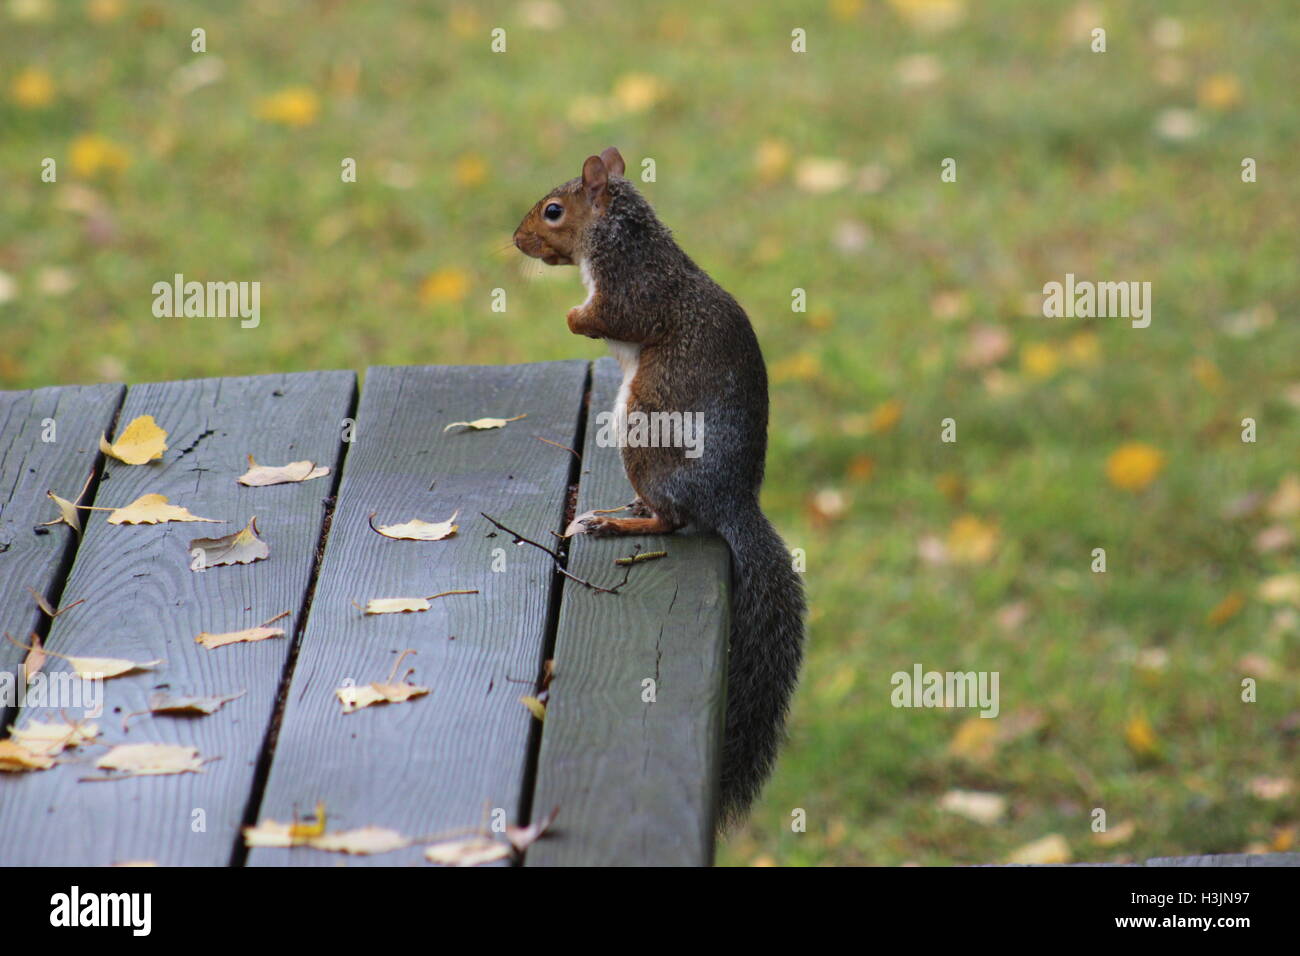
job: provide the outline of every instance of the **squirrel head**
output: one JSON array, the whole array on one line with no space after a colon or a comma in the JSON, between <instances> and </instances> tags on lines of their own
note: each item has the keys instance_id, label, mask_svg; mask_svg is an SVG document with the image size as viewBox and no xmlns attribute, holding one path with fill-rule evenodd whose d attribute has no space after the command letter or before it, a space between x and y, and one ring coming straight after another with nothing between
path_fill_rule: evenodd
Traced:
<instances>
[{"instance_id":1,"label":"squirrel head","mask_svg":"<svg viewBox=\"0 0 1300 956\"><path fill-rule=\"evenodd\" d=\"M581 175L552 190L530 210L514 233L514 244L521 251L550 265L572 265L584 255L586 234L592 223L607 212L610 200L608 185L610 177L622 177L625 169L624 161L616 147L608 147L598 156L589 156L584 162Z\"/></svg>"}]
</instances>

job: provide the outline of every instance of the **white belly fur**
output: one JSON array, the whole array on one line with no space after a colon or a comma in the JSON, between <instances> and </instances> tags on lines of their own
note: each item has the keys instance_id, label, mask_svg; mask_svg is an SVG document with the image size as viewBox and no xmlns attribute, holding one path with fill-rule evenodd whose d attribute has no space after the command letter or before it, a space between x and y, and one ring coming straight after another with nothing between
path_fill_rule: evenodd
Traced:
<instances>
[{"instance_id":1,"label":"white belly fur","mask_svg":"<svg viewBox=\"0 0 1300 956\"><path fill-rule=\"evenodd\" d=\"M626 427L626 416L632 382L637 372L641 347L639 343L629 343L607 338L606 342L612 355L618 362L622 371L622 379L613 410L616 426L621 436ZM589 305L596 293L596 284L586 259L579 263L581 278L588 292L587 300L581 305Z\"/></svg>"}]
</instances>

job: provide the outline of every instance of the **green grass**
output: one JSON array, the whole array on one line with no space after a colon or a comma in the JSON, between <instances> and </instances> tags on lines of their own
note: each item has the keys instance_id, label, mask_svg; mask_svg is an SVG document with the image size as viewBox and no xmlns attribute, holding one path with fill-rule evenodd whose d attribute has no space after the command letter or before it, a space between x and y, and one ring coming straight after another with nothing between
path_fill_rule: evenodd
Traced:
<instances>
[{"instance_id":1,"label":"green grass","mask_svg":"<svg viewBox=\"0 0 1300 956\"><path fill-rule=\"evenodd\" d=\"M1077 860L1285 847L1300 817L1295 793L1264 801L1248 785L1256 777L1295 778L1300 640L1294 608L1260 599L1261 582L1296 570L1294 546L1260 554L1251 539L1269 524L1300 530L1296 516L1224 518L1224 504L1296 474L1300 447L1298 293L1300 24L1286 3L1094 3L967 2L961 24L927 33L898 12L918 2L616 5L570 2L556 30L528 27L525 4L161 3L27 3L0 9L0 267L14 293L0 308L0 387L425 363L506 363L601 355L600 346L568 335L562 315L583 296L575 270L540 271L505 245L527 207L604 145L618 144L633 170L654 157L658 181L642 186L686 249L748 308L775 374L766 505L791 545L807 549L812 618L808 664L779 770L747 828L727 842L721 861L808 864L994 861L1051 832L1063 835ZM950 755L949 744L968 712L893 709L889 675L916 662L932 669L1000 671L1002 718L1034 716L1034 727L977 763ZM1035 292L1071 271L1083 279L1151 281L1154 322L1142 331L1119 319L1045 319L1031 311ZM189 279L261 281L262 326L242 331L234 319L154 319L150 287L179 271ZM791 168L765 181L754 161L761 141L784 142L794 160L835 157L849 164L850 183L825 195L801 189ZM968 513L996 530L991 553L972 563L929 564L918 549ZM1140 493L1107 482L1106 459L1123 441L1144 441L1167 456L1162 473ZM314 90L320 114L300 128L258 119L259 101L289 86ZM1004 820L984 826L938 809L950 789L996 791L1009 803ZM77 172L69 151L83 134L107 136L130 156L125 169ZM1012 349L986 369L963 363L972 327L1005 329ZM653 75L663 94L646 109L602 107L623 76ZM1091 808L1137 826L1129 841L1107 848L1089 838ZM184 95L172 90L176 70L219 57L221 78ZM943 76L920 89L899 82L900 59L929 53ZM48 105L15 102L14 79L33 68L54 82ZM1141 713L1159 737L1160 755L1143 757L1126 744L1125 727ZM1200 132L1179 141L1156 132L1167 109L1191 110ZM421 295L426 276L444 270L465 279L463 299ZM1038 345L1063 359L1041 378L1021 366L1022 348ZM1240 338L1225 317L1256 308L1277 320ZM1182 24L1182 44L1161 50L1152 33L1159 16ZM897 427L872 431L868 416L886 401L902 403ZM1206 614L1234 591L1246 598L1241 612L1215 625ZM1240 678L1259 671L1263 660L1258 703L1240 702ZM1209 77L1235 77L1241 96L1214 99ZM1108 29L1108 53L1088 50L1091 26ZM789 52L791 28L808 30L809 53ZM1242 156L1258 160L1259 182L1240 182ZM490 52L488 30L507 29L507 53ZM458 181L459 162L482 165L482 181ZM192 28L207 29L207 54L189 52ZM1107 549L1107 574L1089 572L1092 548ZM958 442L939 442L940 420L957 419ZM38 179L45 156L58 160L57 185ZM939 182L944 157L958 159L958 182ZM1238 439L1245 416L1258 420L1258 443ZM358 160L358 182L340 182L342 158ZM790 312L792 288L808 290L808 312ZM65 207L92 189L94 216ZM792 809L808 811L807 833L791 833ZM490 311L494 288L507 290L507 312ZM843 231L866 237L862 249L841 249ZM1095 358L1070 362L1082 334ZM998 623L1008 606L1024 612L1014 627ZM1137 666L1163 651L1163 669Z\"/></svg>"}]
</instances>

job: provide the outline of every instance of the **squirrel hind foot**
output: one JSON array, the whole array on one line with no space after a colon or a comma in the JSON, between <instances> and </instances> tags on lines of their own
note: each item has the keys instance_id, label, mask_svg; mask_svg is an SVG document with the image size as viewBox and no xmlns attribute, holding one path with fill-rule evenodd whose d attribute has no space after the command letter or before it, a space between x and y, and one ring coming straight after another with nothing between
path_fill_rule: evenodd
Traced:
<instances>
[{"instance_id":1,"label":"squirrel hind foot","mask_svg":"<svg viewBox=\"0 0 1300 956\"><path fill-rule=\"evenodd\" d=\"M590 511L575 517L565 530L565 538L583 534L598 537L622 535L657 535L668 534L675 530L678 526L664 518L654 514L642 504L646 511L643 516L623 518L612 518L602 513Z\"/></svg>"}]
</instances>

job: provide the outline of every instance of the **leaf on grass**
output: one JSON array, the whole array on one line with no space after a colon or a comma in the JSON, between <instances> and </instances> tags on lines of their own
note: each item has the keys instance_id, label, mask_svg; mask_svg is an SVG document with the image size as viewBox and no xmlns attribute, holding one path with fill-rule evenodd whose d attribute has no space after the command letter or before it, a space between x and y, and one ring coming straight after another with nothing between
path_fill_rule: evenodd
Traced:
<instances>
[{"instance_id":1,"label":"leaf on grass","mask_svg":"<svg viewBox=\"0 0 1300 956\"><path fill-rule=\"evenodd\" d=\"M940 800L938 806L943 810L984 825L991 825L998 822L1005 814L1007 807L1006 797L993 793L955 789L947 792Z\"/></svg>"},{"instance_id":2,"label":"leaf on grass","mask_svg":"<svg viewBox=\"0 0 1300 956\"><path fill-rule=\"evenodd\" d=\"M518 699L532 714L538 721L544 721L546 714L546 704L536 697L528 696L522 696Z\"/></svg>"},{"instance_id":3,"label":"leaf on grass","mask_svg":"<svg viewBox=\"0 0 1300 956\"><path fill-rule=\"evenodd\" d=\"M506 419L496 418L482 418L472 421L459 421L448 424L444 429L444 433L455 427L464 427L475 430L480 430L502 428L507 424L527 417L527 413Z\"/></svg>"},{"instance_id":4,"label":"leaf on grass","mask_svg":"<svg viewBox=\"0 0 1300 956\"><path fill-rule=\"evenodd\" d=\"M131 717L147 714L209 715L219 710L225 704L246 695L246 691L242 691L237 694L227 695L174 697L163 691L150 694L146 710L127 714L123 719L123 728Z\"/></svg>"},{"instance_id":5,"label":"leaf on grass","mask_svg":"<svg viewBox=\"0 0 1300 956\"><path fill-rule=\"evenodd\" d=\"M167 496L155 493L142 495L130 504L113 510L107 519L108 523L116 525L129 524L154 524L172 522L202 522L221 523L220 519L209 519L193 515L186 508L170 504Z\"/></svg>"},{"instance_id":6,"label":"leaf on grass","mask_svg":"<svg viewBox=\"0 0 1300 956\"><path fill-rule=\"evenodd\" d=\"M328 475L330 471L329 467L319 466L310 461L299 461L280 466L257 465L253 455L247 455L249 470L236 480L241 484L251 487L260 487L288 483L303 482Z\"/></svg>"},{"instance_id":7,"label":"leaf on grass","mask_svg":"<svg viewBox=\"0 0 1300 956\"><path fill-rule=\"evenodd\" d=\"M368 615L408 612L422 612L430 609L432 600L444 596L458 594L478 594L477 589L444 591L426 598L417 597L413 598L386 598L370 599L361 610Z\"/></svg>"},{"instance_id":8,"label":"leaf on grass","mask_svg":"<svg viewBox=\"0 0 1300 956\"><path fill-rule=\"evenodd\" d=\"M1138 715L1132 718L1125 727L1124 735L1127 744L1132 752L1140 758L1157 758L1160 754L1160 741L1154 729L1145 716Z\"/></svg>"},{"instance_id":9,"label":"leaf on grass","mask_svg":"<svg viewBox=\"0 0 1300 956\"><path fill-rule=\"evenodd\" d=\"M512 851L509 844L499 842L483 837L476 836L463 839L435 844L426 848L425 855L429 861L440 865L453 866L476 866L508 858Z\"/></svg>"},{"instance_id":10,"label":"leaf on grass","mask_svg":"<svg viewBox=\"0 0 1300 956\"><path fill-rule=\"evenodd\" d=\"M255 515L242 530L219 538L205 538L193 539L189 545L189 552L199 551L197 562L191 562L191 570L198 571L221 565L246 564L267 558L269 554L269 545L258 537Z\"/></svg>"},{"instance_id":11,"label":"leaf on grass","mask_svg":"<svg viewBox=\"0 0 1300 956\"><path fill-rule=\"evenodd\" d=\"M100 450L105 454L127 464L138 465L154 460L161 459L163 453L168 447L166 443L167 433L158 426L151 415L143 415L132 420L113 443L109 443L106 436L101 437Z\"/></svg>"},{"instance_id":12,"label":"leaf on grass","mask_svg":"<svg viewBox=\"0 0 1300 956\"><path fill-rule=\"evenodd\" d=\"M10 739L33 755L48 757L55 757L68 747L76 747L93 740L99 733L98 725L93 723L46 722L30 721L27 725L21 728L10 727Z\"/></svg>"},{"instance_id":13,"label":"leaf on grass","mask_svg":"<svg viewBox=\"0 0 1300 956\"><path fill-rule=\"evenodd\" d=\"M286 633L284 629L268 626L275 621L287 616L290 612L286 611L260 625L235 632L215 633L201 632L194 640L209 649L213 649L234 643L259 641L274 637L282 636Z\"/></svg>"},{"instance_id":14,"label":"leaf on grass","mask_svg":"<svg viewBox=\"0 0 1300 956\"><path fill-rule=\"evenodd\" d=\"M1072 852L1068 842L1061 834L1050 834L1042 838L1021 846L1009 855L1006 862L1014 864L1063 864L1072 861Z\"/></svg>"},{"instance_id":15,"label":"leaf on grass","mask_svg":"<svg viewBox=\"0 0 1300 956\"><path fill-rule=\"evenodd\" d=\"M559 808L555 807L542 819L524 827L507 825L504 835L517 852L523 853L537 840L546 834L559 812Z\"/></svg>"},{"instance_id":16,"label":"leaf on grass","mask_svg":"<svg viewBox=\"0 0 1300 956\"><path fill-rule=\"evenodd\" d=\"M454 523L460 511L456 511L451 518L443 522L431 523L418 519L414 519L401 524L381 526L376 526L373 521L374 513L369 516L370 527L379 534L393 539L431 541L442 540L457 532L459 526Z\"/></svg>"},{"instance_id":17,"label":"leaf on grass","mask_svg":"<svg viewBox=\"0 0 1300 956\"><path fill-rule=\"evenodd\" d=\"M201 771L203 761L196 748L183 745L157 744L117 745L95 762L95 768L122 773L94 779L118 779L128 776L166 775Z\"/></svg>"},{"instance_id":18,"label":"leaf on grass","mask_svg":"<svg viewBox=\"0 0 1300 956\"><path fill-rule=\"evenodd\" d=\"M55 761L53 757L33 753L11 739L0 740L0 772L23 772L48 769L54 765Z\"/></svg>"}]
</instances>

